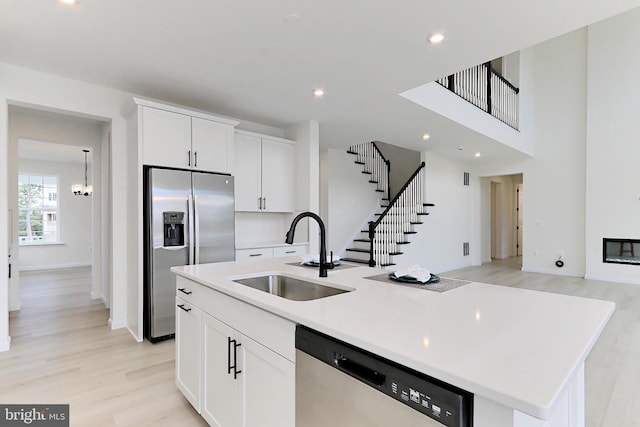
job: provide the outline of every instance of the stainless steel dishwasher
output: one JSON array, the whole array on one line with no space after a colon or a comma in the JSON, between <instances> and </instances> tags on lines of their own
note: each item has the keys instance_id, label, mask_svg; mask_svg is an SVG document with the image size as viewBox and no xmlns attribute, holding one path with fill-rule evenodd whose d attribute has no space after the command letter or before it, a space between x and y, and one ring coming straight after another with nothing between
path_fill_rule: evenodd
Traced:
<instances>
[{"instance_id":1,"label":"stainless steel dishwasher","mask_svg":"<svg viewBox=\"0 0 640 427\"><path fill-rule=\"evenodd\" d=\"M451 427L471 427L473 418L473 394L395 363L305 327L297 326L296 334L296 427L438 427L443 425Z\"/></svg>"}]
</instances>

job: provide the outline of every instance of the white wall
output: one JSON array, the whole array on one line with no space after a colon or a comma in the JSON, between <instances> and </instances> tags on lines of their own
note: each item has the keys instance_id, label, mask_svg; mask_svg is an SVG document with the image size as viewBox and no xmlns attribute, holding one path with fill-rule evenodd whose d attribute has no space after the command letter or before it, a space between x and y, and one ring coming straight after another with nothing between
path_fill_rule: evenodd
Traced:
<instances>
[{"instance_id":1,"label":"white wall","mask_svg":"<svg viewBox=\"0 0 640 427\"><path fill-rule=\"evenodd\" d=\"M520 132L504 124L467 101L435 82L432 82L399 94L407 99L476 132L486 136L505 145L528 155L534 155L534 146L532 129L526 119L520 121ZM521 90L519 97L520 105L520 111L528 111L532 93Z\"/></svg>"},{"instance_id":2,"label":"white wall","mask_svg":"<svg viewBox=\"0 0 640 427\"><path fill-rule=\"evenodd\" d=\"M416 235L409 235L410 244L402 246L403 255L394 257L395 269L403 268L413 264L418 264L428 269L435 274L472 265L472 256L463 256L463 242L469 242L472 250L475 244L472 240L472 225L475 212L473 186L478 185L479 180L471 180L471 186L463 186L463 173L469 171L467 165L427 152L422 152L422 159L426 164L426 202L435 203L434 207L427 208L431 215L422 217L423 224L415 226Z\"/></svg>"},{"instance_id":3,"label":"white wall","mask_svg":"<svg viewBox=\"0 0 640 427\"><path fill-rule=\"evenodd\" d=\"M640 144L638 140L638 124L640 120L640 105L639 101L640 85L640 57L636 54L640 41L640 9L636 9L590 26L588 30L588 81L586 199L586 277L591 278L640 284L640 269L634 265L606 264L602 262L602 238L625 238L640 239Z\"/></svg>"},{"instance_id":4,"label":"white wall","mask_svg":"<svg viewBox=\"0 0 640 427\"><path fill-rule=\"evenodd\" d=\"M391 167L391 171L389 179L391 195L392 200L411 176L420 165L421 161L421 157L420 152L400 147L382 142L376 142L377 145L384 156L390 163Z\"/></svg>"},{"instance_id":5,"label":"white wall","mask_svg":"<svg viewBox=\"0 0 640 427\"><path fill-rule=\"evenodd\" d=\"M368 183L369 175L362 174L362 165L354 164L355 156L346 153L346 150L328 149L323 155L322 179L326 184L326 193L323 198L326 202L323 211L327 228L327 250L333 250L335 254L345 255L344 250L348 247L352 247L354 237L367 227L367 222L373 219L373 213L380 209L382 193L376 192L375 184Z\"/></svg>"},{"instance_id":6,"label":"white wall","mask_svg":"<svg viewBox=\"0 0 640 427\"><path fill-rule=\"evenodd\" d=\"M84 174L84 165L80 163L64 162L52 162L24 159L20 159L19 166L19 173L58 176L58 210L57 223L60 241L64 244L56 245L22 245L19 250L19 267L20 271L53 268L60 268L91 265L91 231L92 197L75 196L70 189L73 184L81 181Z\"/></svg>"},{"instance_id":7,"label":"white wall","mask_svg":"<svg viewBox=\"0 0 640 427\"><path fill-rule=\"evenodd\" d=\"M8 171L8 104L44 107L65 112L76 113L111 123L112 131L112 164L117 165L126 164L126 127L122 112L132 103L130 94L98 86L62 78L48 74L6 64L0 64L0 170ZM111 208L113 227L111 235L112 245L114 251L111 275L113 283L109 324L114 328L124 327L126 323L126 291L128 272L127 235L121 230L126 230L127 194L129 188L126 170L116 170L111 181L114 196ZM0 350L7 350L9 345L8 315L4 314L8 312L8 296L7 263L0 263ZM8 200L4 196L0 201L0 224L7 224ZM0 233L0 258L7 259L7 236ZM3 172L0 176L0 189L7 195L8 187L7 174Z\"/></svg>"},{"instance_id":8,"label":"white wall","mask_svg":"<svg viewBox=\"0 0 640 427\"><path fill-rule=\"evenodd\" d=\"M583 276L585 271L585 179L586 133L587 33L585 28L546 42L522 52L521 56L529 59L528 68L521 68L521 87L527 87L535 93L531 117L535 131L535 157L518 163L506 165L491 165L476 168L476 176L493 176L523 173L524 201L524 233L523 270L564 275ZM554 266L558 253L562 253L565 266L562 270Z\"/></svg>"}]
</instances>

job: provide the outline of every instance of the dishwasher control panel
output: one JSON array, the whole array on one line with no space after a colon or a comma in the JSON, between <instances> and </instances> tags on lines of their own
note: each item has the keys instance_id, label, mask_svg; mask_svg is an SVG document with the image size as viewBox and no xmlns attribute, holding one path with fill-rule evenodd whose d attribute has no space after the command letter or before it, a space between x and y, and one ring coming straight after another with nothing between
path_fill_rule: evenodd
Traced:
<instances>
[{"instance_id":1,"label":"dishwasher control panel","mask_svg":"<svg viewBox=\"0 0 640 427\"><path fill-rule=\"evenodd\" d=\"M371 353L305 327L298 325L296 331L296 348L327 364L436 421L448 427L471 427L473 416L473 394L461 389Z\"/></svg>"}]
</instances>

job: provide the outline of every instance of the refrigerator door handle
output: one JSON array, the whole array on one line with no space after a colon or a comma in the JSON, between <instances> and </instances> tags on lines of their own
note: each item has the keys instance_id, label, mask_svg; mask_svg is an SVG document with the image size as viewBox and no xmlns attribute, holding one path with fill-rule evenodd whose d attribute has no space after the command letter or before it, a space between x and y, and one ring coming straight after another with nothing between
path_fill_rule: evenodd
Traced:
<instances>
[{"instance_id":1,"label":"refrigerator door handle","mask_svg":"<svg viewBox=\"0 0 640 427\"><path fill-rule=\"evenodd\" d=\"M194 223L193 202L191 193L188 197L187 208L188 213L189 229L189 241L187 245L190 246L188 251L189 259L189 264L192 265L194 264L194 252L193 248L195 247L195 238Z\"/></svg>"},{"instance_id":2,"label":"refrigerator door handle","mask_svg":"<svg viewBox=\"0 0 640 427\"><path fill-rule=\"evenodd\" d=\"M194 221L194 237L193 244L194 250L195 260L194 264L200 264L200 252L199 243L196 239L195 236L199 236L200 231L199 226L199 218L198 203L197 196L193 194L193 201Z\"/></svg>"}]
</instances>

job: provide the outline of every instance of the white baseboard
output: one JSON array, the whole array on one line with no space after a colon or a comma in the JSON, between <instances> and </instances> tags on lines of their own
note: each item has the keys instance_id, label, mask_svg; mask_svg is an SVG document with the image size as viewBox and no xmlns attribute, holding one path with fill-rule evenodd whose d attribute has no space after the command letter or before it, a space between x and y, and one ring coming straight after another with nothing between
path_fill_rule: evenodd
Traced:
<instances>
[{"instance_id":1,"label":"white baseboard","mask_svg":"<svg viewBox=\"0 0 640 427\"><path fill-rule=\"evenodd\" d=\"M90 267L93 265L90 263L70 263L68 264L47 265L29 266L23 266L19 267L19 271L22 272L36 271L45 270L51 270L66 269L84 267Z\"/></svg>"},{"instance_id":2,"label":"white baseboard","mask_svg":"<svg viewBox=\"0 0 640 427\"><path fill-rule=\"evenodd\" d=\"M640 285L640 280L635 280L628 278L623 278L615 276L599 275L586 275L584 279L603 281L618 283L630 284L635 285Z\"/></svg>"},{"instance_id":3,"label":"white baseboard","mask_svg":"<svg viewBox=\"0 0 640 427\"><path fill-rule=\"evenodd\" d=\"M11 337L9 336L5 337L7 338L1 339L0 340L0 352L2 352L9 351L10 347Z\"/></svg>"},{"instance_id":4,"label":"white baseboard","mask_svg":"<svg viewBox=\"0 0 640 427\"><path fill-rule=\"evenodd\" d=\"M126 328L136 341L137 342L143 342L143 337L138 337L137 334L132 331L132 330L128 325Z\"/></svg>"},{"instance_id":5,"label":"white baseboard","mask_svg":"<svg viewBox=\"0 0 640 427\"><path fill-rule=\"evenodd\" d=\"M578 277L582 278L585 275L576 271L558 268L553 269L552 267L548 269L544 268L539 269L537 268L525 268L524 265L520 271L527 272L546 274L562 276Z\"/></svg>"},{"instance_id":6,"label":"white baseboard","mask_svg":"<svg viewBox=\"0 0 640 427\"><path fill-rule=\"evenodd\" d=\"M126 322L114 322L110 317L108 320L108 324L111 329L113 330L120 329L126 327L127 327Z\"/></svg>"}]
</instances>

